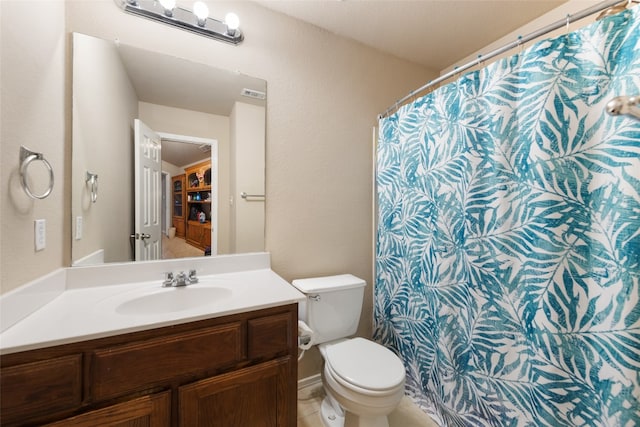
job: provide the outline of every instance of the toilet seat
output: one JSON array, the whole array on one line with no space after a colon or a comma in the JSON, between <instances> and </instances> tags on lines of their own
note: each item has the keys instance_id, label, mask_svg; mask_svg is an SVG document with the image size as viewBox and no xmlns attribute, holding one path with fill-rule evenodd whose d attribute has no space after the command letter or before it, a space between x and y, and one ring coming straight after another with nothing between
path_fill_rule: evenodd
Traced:
<instances>
[{"instance_id":1,"label":"toilet seat","mask_svg":"<svg viewBox=\"0 0 640 427\"><path fill-rule=\"evenodd\" d=\"M326 367L336 381L345 387L366 395L374 396L392 393L399 387L404 387L405 373L404 366L398 357L390 350L372 341L361 338L355 338L327 345L325 349L326 353L325 358Z\"/></svg>"}]
</instances>

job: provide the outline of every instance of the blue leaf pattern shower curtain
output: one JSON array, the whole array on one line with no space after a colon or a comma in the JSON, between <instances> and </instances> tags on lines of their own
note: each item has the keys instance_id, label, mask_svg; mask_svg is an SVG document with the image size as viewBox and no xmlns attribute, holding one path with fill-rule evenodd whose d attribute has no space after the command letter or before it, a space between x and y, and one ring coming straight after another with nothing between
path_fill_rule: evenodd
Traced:
<instances>
[{"instance_id":1,"label":"blue leaf pattern shower curtain","mask_svg":"<svg viewBox=\"0 0 640 427\"><path fill-rule=\"evenodd\" d=\"M401 108L397 113L380 121L376 179L378 201L375 300L375 338L398 353L406 365L408 390L437 422L450 426L640 426L640 121L625 117L609 117L603 107L614 96L640 94L640 6L574 32L539 42L514 56L467 75Z\"/></svg>"}]
</instances>

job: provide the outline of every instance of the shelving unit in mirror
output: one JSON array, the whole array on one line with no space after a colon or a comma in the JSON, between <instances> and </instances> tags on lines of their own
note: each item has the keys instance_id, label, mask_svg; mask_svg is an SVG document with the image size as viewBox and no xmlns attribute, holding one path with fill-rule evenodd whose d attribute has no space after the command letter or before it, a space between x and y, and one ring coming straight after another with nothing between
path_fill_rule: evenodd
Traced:
<instances>
[{"instance_id":1,"label":"shelving unit in mirror","mask_svg":"<svg viewBox=\"0 0 640 427\"><path fill-rule=\"evenodd\" d=\"M187 200L186 241L190 244L206 251L211 245L211 231L212 226L211 207L212 200L211 165L211 161L206 161L197 164L185 169L186 181L186 196Z\"/></svg>"},{"instance_id":2,"label":"shelving unit in mirror","mask_svg":"<svg viewBox=\"0 0 640 427\"><path fill-rule=\"evenodd\" d=\"M185 197L186 199L185 190L185 173L172 177L173 205L172 223L175 230L176 228L175 237L185 238Z\"/></svg>"}]
</instances>

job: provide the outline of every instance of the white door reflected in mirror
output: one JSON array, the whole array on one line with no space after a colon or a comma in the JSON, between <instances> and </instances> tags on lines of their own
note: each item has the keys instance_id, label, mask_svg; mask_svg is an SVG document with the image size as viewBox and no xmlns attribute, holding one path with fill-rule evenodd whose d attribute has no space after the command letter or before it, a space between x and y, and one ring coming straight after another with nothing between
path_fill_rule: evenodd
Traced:
<instances>
[{"instance_id":1,"label":"white door reflected in mirror","mask_svg":"<svg viewBox=\"0 0 640 427\"><path fill-rule=\"evenodd\" d=\"M135 231L134 235L135 243L135 261L157 260L161 258L162 249L161 244L161 137L137 118L134 122L135 178Z\"/></svg>"}]
</instances>

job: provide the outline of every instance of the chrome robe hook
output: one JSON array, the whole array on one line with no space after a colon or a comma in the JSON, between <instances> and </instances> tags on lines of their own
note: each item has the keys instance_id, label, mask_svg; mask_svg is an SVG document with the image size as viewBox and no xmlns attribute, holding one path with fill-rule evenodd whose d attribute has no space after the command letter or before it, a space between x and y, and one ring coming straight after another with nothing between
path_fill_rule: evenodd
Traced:
<instances>
[{"instance_id":1,"label":"chrome robe hook","mask_svg":"<svg viewBox=\"0 0 640 427\"><path fill-rule=\"evenodd\" d=\"M89 186L90 188L91 202L96 204L98 192L98 175L96 174L91 173L87 170L86 175L85 181Z\"/></svg>"}]
</instances>

